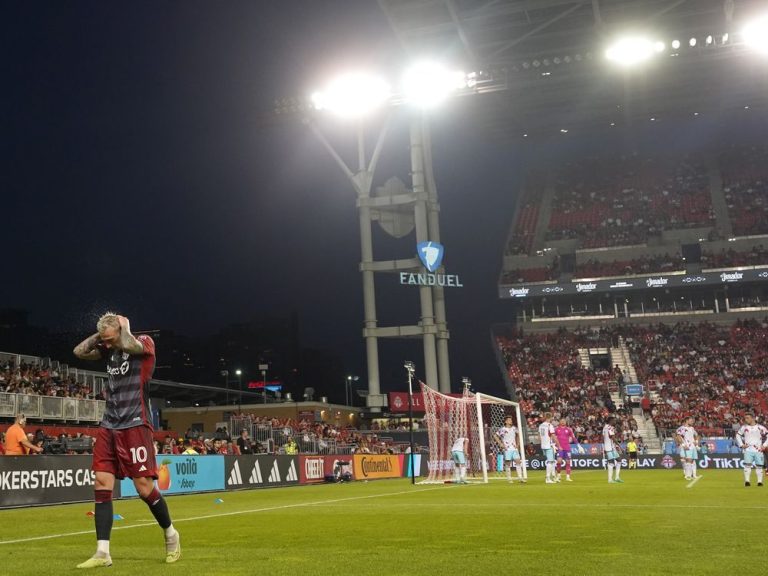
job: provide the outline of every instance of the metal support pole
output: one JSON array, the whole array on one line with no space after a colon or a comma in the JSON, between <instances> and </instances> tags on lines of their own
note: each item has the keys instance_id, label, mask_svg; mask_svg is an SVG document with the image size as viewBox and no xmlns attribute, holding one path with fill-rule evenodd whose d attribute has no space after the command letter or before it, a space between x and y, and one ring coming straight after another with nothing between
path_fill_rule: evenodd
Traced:
<instances>
[{"instance_id":1,"label":"metal support pole","mask_svg":"<svg viewBox=\"0 0 768 576\"><path fill-rule=\"evenodd\" d=\"M415 449L413 423L413 402L412 379L415 368L413 362L409 361L405 363L405 367L408 373L409 399L409 408L410 452L411 484L415 486L415 479L416 475L415 470Z\"/></svg>"},{"instance_id":2,"label":"metal support pole","mask_svg":"<svg viewBox=\"0 0 768 576\"><path fill-rule=\"evenodd\" d=\"M417 243L430 241L427 217L427 195L425 183L422 129L420 116L411 121L411 157L413 190L416 200L414 209L416 234ZM428 286L420 286L421 325L423 337L423 342L426 384L434 389L439 389L438 380L436 350L436 328L434 320L432 289Z\"/></svg>"},{"instance_id":3,"label":"metal support pole","mask_svg":"<svg viewBox=\"0 0 768 576\"><path fill-rule=\"evenodd\" d=\"M435 285L432 289L432 293L437 331L436 338L439 389L440 393L449 394L451 390L447 319L446 313L444 287ZM428 199L428 223L429 239L440 243L439 206L436 183L433 169L431 135L428 119L424 114L421 122L423 142L423 159Z\"/></svg>"}]
</instances>

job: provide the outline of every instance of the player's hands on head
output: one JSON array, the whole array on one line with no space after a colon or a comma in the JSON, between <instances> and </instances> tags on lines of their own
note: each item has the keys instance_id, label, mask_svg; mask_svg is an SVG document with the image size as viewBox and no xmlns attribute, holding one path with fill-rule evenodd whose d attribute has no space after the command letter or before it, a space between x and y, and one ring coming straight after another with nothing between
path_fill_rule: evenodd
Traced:
<instances>
[{"instance_id":1,"label":"player's hands on head","mask_svg":"<svg viewBox=\"0 0 768 576\"><path fill-rule=\"evenodd\" d=\"M117 316L121 331L126 331L124 332L130 333L130 325L129 320L127 317L120 315Z\"/></svg>"}]
</instances>

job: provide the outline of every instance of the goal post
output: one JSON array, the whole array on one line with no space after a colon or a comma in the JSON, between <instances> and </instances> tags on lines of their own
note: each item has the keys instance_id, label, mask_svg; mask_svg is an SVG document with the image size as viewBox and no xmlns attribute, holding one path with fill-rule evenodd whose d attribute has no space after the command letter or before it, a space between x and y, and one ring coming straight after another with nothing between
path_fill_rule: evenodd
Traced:
<instances>
[{"instance_id":1,"label":"goal post","mask_svg":"<svg viewBox=\"0 0 768 576\"><path fill-rule=\"evenodd\" d=\"M527 477L524 449L523 421L519 403L485 394L466 391L460 396L448 396L420 383L424 400L425 418L429 441L428 476L420 483L444 483L452 480L454 476L454 466L451 455L451 449L456 438L469 438L469 448L465 458L469 480L486 483L491 479L504 478L503 471L498 471L497 460L502 452L494 440L494 435L504 424L505 417L512 416L517 427L518 449L522 459L523 475Z\"/></svg>"}]
</instances>

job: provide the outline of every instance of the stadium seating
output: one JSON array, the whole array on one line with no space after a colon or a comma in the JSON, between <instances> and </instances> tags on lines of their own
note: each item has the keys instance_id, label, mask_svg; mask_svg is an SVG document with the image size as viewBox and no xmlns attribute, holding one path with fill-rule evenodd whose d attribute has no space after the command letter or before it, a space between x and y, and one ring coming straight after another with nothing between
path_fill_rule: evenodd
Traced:
<instances>
[{"instance_id":1,"label":"stadium seating","mask_svg":"<svg viewBox=\"0 0 768 576\"><path fill-rule=\"evenodd\" d=\"M31 394L49 396L80 398L94 398L89 387L69 376L59 374L56 370L45 368L35 365L22 362L18 364L8 361L0 365L0 392L20 394Z\"/></svg>"},{"instance_id":2,"label":"stadium seating","mask_svg":"<svg viewBox=\"0 0 768 576\"><path fill-rule=\"evenodd\" d=\"M558 175L547 236L547 240L579 239L581 248L591 248L645 244L651 236L660 234L663 230L711 226L713 219L707 169L698 161L689 157L678 162L633 156L625 158L589 158L567 165Z\"/></svg>"},{"instance_id":3,"label":"stadium seating","mask_svg":"<svg viewBox=\"0 0 768 576\"><path fill-rule=\"evenodd\" d=\"M735 236L742 236L768 234L768 155L768 146L735 146L721 154L720 163L723 179L723 190Z\"/></svg>"},{"instance_id":4,"label":"stadium seating","mask_svg":"<svg viewBox=\"0 0 768 576\"><path fill-rule=\"evenodd\" d=\"M577 265L576 270L576 277L589 278L632 275L637 274L664 273L685 269L684 262L679 254L672 255L666 254L662 256L649 256L629 260L604 262L595 260L591 260Z\"/></svg>"},{"instance_id":5,"label":"stadium seating","mask_svg":"<svg viewBox=\"0 0 768 576\"><path fill-rule=\"evenodd\" d=\"M585 441L597 441L594 436L605 416L615 411L609 394L612 388L616 389L621 374L611 370L583 368L578 348L608 347L616 344L620 336L624 339L640 382L647 384L653 400L651 416L661 435L677 428L687 416L692 416L701 435L733 434L747 409L764 415L768 410L768 320L763 321L740 321L730 326L681 322L673 325L623 326L604 328L599 331L560 331L547 334L525 334L518 331L497 337L497 342L505 360L509 376L532 426L543 411L564 413L585 426Z\"/></svg>"},{"instance_id":6,"label":"stadium seating","mask_svg":"<svg viewBox=\"0 0 768 576\"><path fill-rule=\"evenodd\" d=\"M702 251L702 263L705 268L721 268L745 266L764 265L768 264L768 251L761 244L747 251L738 251L731 249L718 252Z\"/></svg>"}]
</instances>

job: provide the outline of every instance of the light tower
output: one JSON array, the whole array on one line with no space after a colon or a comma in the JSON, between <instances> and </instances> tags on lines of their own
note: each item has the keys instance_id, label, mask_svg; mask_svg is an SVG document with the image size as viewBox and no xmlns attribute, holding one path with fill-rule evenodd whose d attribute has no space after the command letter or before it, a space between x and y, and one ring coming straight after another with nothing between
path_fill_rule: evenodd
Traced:
<instances>
[{"instance_id":1,"label":"light tower","mask_svg":"<svg viewBox=\"0 0 768 576\"><path fill-rule=\"evenodd\" d=\"M357 194L361 242L361 257L360 268L363 284L364 316L363 336L366 342L368 378L368 406L374 410L386 406L386 397L380 393L378 338L421 338L423 342L425 380L427 384L445 393L450 392L449 339L443 286L419 285L420 317L417 323L404 326L380 326L377 315L375 293L375 273L424 272L420 259L413 256L395 260L374 261L372 227L375 220L392 236L403 237L415 228L416 242L440 242L439 203L432 165L431 145L427 109L435 106L456 91L474 87L466 74L448 70L438 65L424 62L411 67L405 74L399 92L393 92L384 80L368 74L358 73L341 76L311 98L316 111L326 110L354 120L357 128L357 169L351 169L309 116L305 121L350 181ZM410 190L396 179L389 179L384 186L373 190L373 178L389 128L394 107L402 104L410 104L410 171L412 180ZM363 118L381 108L387 108L372 155L367 157Z\"/></svg>"}]
</instances>

